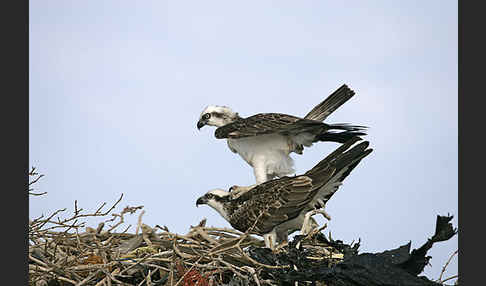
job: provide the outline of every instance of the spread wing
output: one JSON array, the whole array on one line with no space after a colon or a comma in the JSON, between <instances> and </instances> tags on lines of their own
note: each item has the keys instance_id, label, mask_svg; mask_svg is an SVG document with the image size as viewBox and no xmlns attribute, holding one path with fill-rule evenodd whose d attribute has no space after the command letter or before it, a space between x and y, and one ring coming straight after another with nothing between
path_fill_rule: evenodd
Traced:
<instances>
[{"instance_id":1,"label":"spread wing","mask_svg":"<svg viewBox=\"0 0 486 286\"><path fill-rule=\"evenodd\" d=\"M264 234L270 232L276 226L284 222L297 217L300 213L312 199L318 189L312 184L312 179L306 176L299 176L295 177L285 177L260 184L236 199L233 205L234 211L229 219L232 226L244 232L253 227L250 233Z\"/></svg>"},{"instance_id":2,"label":"spread wing","mask_svg":"<svg viewBox=\"0 0 486 286\"><path fill-rule=\"evenodd\" d=\"M318 121L301 118L285 114L275 113L262 113L246 118L241 118L229 124L217 128L215 132L215 137L219 139L228 138L232 138L234 139L267 134L278 133L285 135L293 135L305 132L309 132L314 134L318 134L329 129L328 125Z\"/></svg>"}]
</instances>

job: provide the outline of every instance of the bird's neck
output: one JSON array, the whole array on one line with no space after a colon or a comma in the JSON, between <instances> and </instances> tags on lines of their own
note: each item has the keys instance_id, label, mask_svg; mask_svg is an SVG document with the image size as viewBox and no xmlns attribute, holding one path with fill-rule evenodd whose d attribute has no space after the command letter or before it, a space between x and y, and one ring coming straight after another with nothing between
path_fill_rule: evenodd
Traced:
<instances>
[{"instance_id":1,"label":"bird's neck","mask_svg":"<svg viewBox=\"0 0 486 286\"><path fill-rule=\"evenodd\" d=\"M224 218L229 222L230 218L229 215L228 210L225 206L224 204L220 203L209 203L209 207L210 206L215 210Z\"/></svg>"},{"instance_id":2,"label":"bird's neck","mask_svg":"<svg viewBox=\"0 0 486 286\"><path fill-rule=\"evenodd\" d=\"M232 123L240 119L241 119L241 118L238 113L234 112L236 113L233 113L225 115L224 120L224 125Z\"/></svg>"},{"instance_id":3,"label":"bird's neck","mask_svg":"<svg viewBox=\"0 0 486 286\"><path fill-rule=\"evenodd\" d=\"M239 117L238 113L229 113L225 114L220 118L216 120L214 120L210 123L207 124L218 128L234 122L242 118L240 117Z\"/></svg>"}]
</instances>

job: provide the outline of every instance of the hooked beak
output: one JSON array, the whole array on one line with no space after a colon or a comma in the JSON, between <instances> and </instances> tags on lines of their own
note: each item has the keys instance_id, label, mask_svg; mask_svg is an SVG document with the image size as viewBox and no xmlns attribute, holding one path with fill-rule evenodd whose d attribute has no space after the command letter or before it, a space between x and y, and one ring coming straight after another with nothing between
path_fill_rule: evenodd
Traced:
<instances>
[{"instance_id":1,"label":"hooked beak","mask_svg":"<svg viewBox=\"0 0 486 286\"><path fill-rule=\"evenodd\" d=\"M205 204L208 202L207 198L203 196L203 197L198 198L196 202L196 207L198 207L198 205Z\"/></svg>"},{"instance_id":2,"label":"hooked beak","mask_svg":"<svg viewBox=\"0 0 486 286\"><path fill-rule=\"evenodd\" d=\"M207 124L207 121L202 119L198 121L197 126L198 130L199 130Z\"/></svg>"}]
</instances>

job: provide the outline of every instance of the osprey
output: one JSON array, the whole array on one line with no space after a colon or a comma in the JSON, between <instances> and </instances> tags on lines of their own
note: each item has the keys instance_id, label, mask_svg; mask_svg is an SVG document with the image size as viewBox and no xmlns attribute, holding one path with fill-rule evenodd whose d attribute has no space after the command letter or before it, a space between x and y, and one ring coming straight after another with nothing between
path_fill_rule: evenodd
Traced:
<instances>
[{"instance_id":1,"label":"osprey","mask_svg":"<svg viewBox=\"0 0 486 286\"><path fill-rule=\"evenodd\" d=\"M372 152L372 148L368 150L369 142L365 141L349 149L352 144L361 139L355 137L344 144L303 175L289 177L287 176L265 182L254 187L236 198L232 196L231 192L219 189L212 190L196 200L196 206L206 204L214 209L237 230L263 236L266 247L273 248L278 240L286 240L288 233L298 229L306 229L309 218L309 213L324 209L326 203L338 189L342 182L358 164L362 159Z\"/></svg>"},{"instance_id":2,"label":"osprey","mask_svg":"<svg viewBox=\"0 0 486 286\"><path fill-rule=\"evenodd\" d=\"M231 151L240 155L253 169L257 185L277 177L294 174L293 161L289 154L293 152L302 155L304 147L310 147L314 142L327 141L343 143L355 136L367 135L363 132L366 127L346 124L326 124L322 122L330 114L354 95L354 91L350 89L347 85L343 85L322 102L311 110L304 118L278 113L261 113L246 118L242 118L228 107L222 106L208 106L201 114L196 128L201 129L204 125L216 126L215 135L216 139L227 139L228 146ZM240 188L246 190L252 186L246 188L234 186L231 188ZM334 130L345 130L339 132Z\"/></svg>"}]
</instances>

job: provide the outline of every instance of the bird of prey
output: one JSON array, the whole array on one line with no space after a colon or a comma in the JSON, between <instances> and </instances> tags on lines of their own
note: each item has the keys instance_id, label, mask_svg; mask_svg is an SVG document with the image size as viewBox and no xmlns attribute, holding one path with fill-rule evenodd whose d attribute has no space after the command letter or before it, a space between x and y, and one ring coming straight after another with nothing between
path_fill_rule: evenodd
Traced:
<instances>
[{"instance_id":1,"label":"bird of prey","mask_svg":"<svg viewBox=\"0 0 486 286\"><path fill-rule=\"evenodd\" d=\"M231 151L240 155L253 169L257 185L274 178L294 174L293 160L289 155L293 152L302 155L304 147L309 147L314 143L320 141L327 141L343 143L355 136L367 135L363 132L367 127L344 124L326 124L322 122L330 114L352 97L355 93L347 85L343 85L330 95L322 102L315 107L303 118L279 113L261 113L246 118L242 118L228 107L211 105L205 108L201 114L196 128L201 129L204 125L216 126L215 135L216 139L227 139L228 146ZM244 190L253 187L253 185Z\"/></svg>"},{"instance_id":2,"label":"bird of prey","mask_svg":"<svg viewBox=\"0 0 486 286\"><path fill-rule=\"evenodd\" d=\"M265 246L273 249L279 236L281 240L286 240L288 233L298 229L305 228L306 215L315 210L323 209L326 203L338 189L342 182L359 163L365 157L372 152L368 140L349 148L360 139L355 137L342 145L303 175L293 176L287 176L265 182L254 187L240 196L234 198L231 192L220 189L213 189L197 199L196 206L203 204L208 205L214 209L237 230L264 236Z\"/></svg>"}]
</instances>

